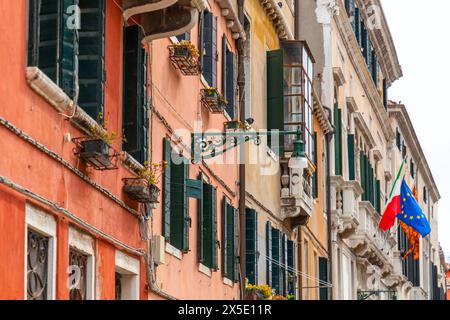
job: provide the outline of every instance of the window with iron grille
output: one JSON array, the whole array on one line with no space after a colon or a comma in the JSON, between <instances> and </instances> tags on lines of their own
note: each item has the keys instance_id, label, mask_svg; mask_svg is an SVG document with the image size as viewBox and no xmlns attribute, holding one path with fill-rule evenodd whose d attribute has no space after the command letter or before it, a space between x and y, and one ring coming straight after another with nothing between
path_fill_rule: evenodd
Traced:
<instances>
[{"instance_id":1,"label":"window with iron grille","mask_svg":"<svg viewBox=\"0 0 450 320\"><path fill-rule=\"evenodd\" d=\"M47 294L49 283L48 273L49 265L49 238L31 229L28 229L27 242L27 300L47 300L48 296Z\"/></svg>"},{"instance_id":2,"label":"window with iron grille","mask_svg":"<svg viewBox=\"0 0 450 320\"><path fill-rule=\"evenodd\" d=\"M69 276L70 282L70 290L69 294L70 300L86 300L87 295L87 264L88 256L84 254L73 248L70 248L69 255L69 264L71 272Z\"/></svg>"}]
</instances>

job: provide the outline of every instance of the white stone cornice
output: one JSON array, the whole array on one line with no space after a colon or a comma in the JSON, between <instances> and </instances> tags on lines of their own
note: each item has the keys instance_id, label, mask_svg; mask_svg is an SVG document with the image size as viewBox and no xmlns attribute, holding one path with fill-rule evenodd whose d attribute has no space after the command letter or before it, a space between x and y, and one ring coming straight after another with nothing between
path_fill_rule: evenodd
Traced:
<instances>
[{"instance_id":1,"label":"white stone cornice","mask_svg":"<svg viewBox=\"0 0 450 320\"><path fill-rule=\"evenodd\" d=\"M291 26L289 26L285 17L278 4L275 0L259 0L269 19L271 20L273 25L277 32L278 37L282 40L293 40L294 36L291 30Z\"/></svg>"},{"instance_id":2,"label":"white stone cornice","mask_svg":"<svg viewBox=\"0 0 450 320\"><path fill-rule=\"evenodd\" d=\"M374 149L372 148L376 147L376 142L371 132L364 119L363 115L359 112L355 112L354 115L354 119L356 127L357 126L364 137L369 148L370 149Z\"/></svg>"},{"instance_id":3,"label":"white stone cornice","mask_svg":"<svg viewBox=\"0 0 450 320\"><path fill-rule=\"evenodd\" d=\"M338 86L343 86L346 82L345 77L343 71L341 67L333 67L333 74L335 82Z\"/></svg>"},{"instance_id":4,"label":"white stone cornice","mask_svg":"<svg viewBox=\"0 0 450 320\"><path fill-rule=\"evenodd\" d=\"M359 111L359 109L357 105L356 101L354 97L347 97L346 101L347 105L348 108L351 113L354 113Z\"/></svg>"}]
</instances>

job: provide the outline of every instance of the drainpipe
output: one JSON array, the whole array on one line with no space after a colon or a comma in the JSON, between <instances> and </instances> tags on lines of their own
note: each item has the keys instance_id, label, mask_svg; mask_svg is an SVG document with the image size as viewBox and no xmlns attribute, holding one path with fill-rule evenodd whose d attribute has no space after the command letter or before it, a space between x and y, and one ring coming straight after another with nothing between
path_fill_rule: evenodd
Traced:
<instances>
[{"instance_id":1,"label":"drainpipe","mask_svg":"<svg viewBox=\"0 0 450 320\"><path fill-rule=\"evenodd\" d=\"M246 190L245 173L245 144L241 145L238 157L239 163L239 226L240 236L239 247L240 283L240 294L241 300L245 300L246 272L246 267L245 254L246 250L245 243L245 223L246 203L245 194ZM245 83L245 73L244 62L245 56L244 52L245 40L242 36L237 40L238 58L238 79L237 79L239 99L238 98L239 110L239 116L241 123L245 122L245 101L244 97ZM244 0L238 0L238 19L242 27L244 24Z\"/></svg>"},{"instance_id":2,"label":"drainpipe","mask_svg":"<svg viewBox=\"0 0 450 320\"><path fill-rule=\"evenodd\" d=\"M328 269L329 273L329 283L333 284L333 257L332 236L331 238L332 233L331 212L331 178L330 180L331 174L331 151L330 147L332 138L334 134L334 131L326 134L326 152L327 162L326 175L327 173L326 182L326 187L327 191L326 204L327 226L328 242L328 255L329 267ZM334 289L330 288L328 294L330 300L333 300L333 290ZM329 107L323 107L328 111L328 115L331 117L332 112Z\"/></svg>"}]
</instances>

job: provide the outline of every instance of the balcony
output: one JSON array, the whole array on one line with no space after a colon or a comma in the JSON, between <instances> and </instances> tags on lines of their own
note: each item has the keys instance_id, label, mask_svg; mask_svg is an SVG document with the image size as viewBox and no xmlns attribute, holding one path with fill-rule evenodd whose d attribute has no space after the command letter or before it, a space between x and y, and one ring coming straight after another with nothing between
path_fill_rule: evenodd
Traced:
<instances>
[{"instance_id":1,"label":"balcony","mask_svg":"<svg viewBox=\"0 0 450 320\"><path fill-rule=\"evenodd\" d=\"M346 181L342 176L336 176L331 178L332 191L331 198L332 207L331 208L332 225L337 229L337 232L342 239L348 238L355 233L360 224L359 219L359 215L358 200L363 191L359 182L355 181Z\"/></svg>"},{"instance_id":2,"label":"balcony","mask_svg":"<svg viewBox=\"0 0 450 320\"><path fill-rule=\"evenodd\" d=\"M283 173L281 177L281 216L282 220L289 220L292 228L301 225L306 225L308 222L313 210L314 200L312 194L312 189L310 181L311 179L311 169L314 169L311 163L310 169L305 170L304 174L301 175L300 170L288 168L286 160L281 163Z\"/></svg>"},{"instance_id":3,"label":"balcony","mask_svg":"<svg viewBox=\"0 0 450 320\"><path fill-rule=\"evenodd\" d=\"M205 0L123 0L123 5L124 11L123 16L125 21L138 14L140 23L143 27L146 35L143 39L143 44L154 40L179 35L189 31L198 22L199 12L205 9L207 4Z\"/></svg>"}]
</instances>

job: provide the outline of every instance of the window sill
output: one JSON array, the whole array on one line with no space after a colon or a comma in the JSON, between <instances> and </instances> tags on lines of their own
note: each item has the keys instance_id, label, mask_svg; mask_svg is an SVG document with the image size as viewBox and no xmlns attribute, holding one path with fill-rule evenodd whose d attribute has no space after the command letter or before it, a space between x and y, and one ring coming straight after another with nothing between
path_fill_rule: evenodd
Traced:
<instances>
[{"instance_id":1,"label":"window sill","mask_svg":"<svg viewBox=\"0 0 450 320\"><path fill-rule=\"evenodd\" d=\"M201 263L200 262L198 270L202 273L209 277L212 277L212 273L211 269L207 266Z\"/></svg>"},{"instance_id":2,"label":"window sill","mask_svg":"<svg viewBox=\"0 0 450 320\"><path fill-rule=\"evenodd\" d=\"M231 287L235 286L234 285L233 281L229 279L224 277L223 279L223 283L226 285L230 286Z\"/></svg>"},{"instance_id":3,"label":"window sill","mask_svg":"<svg viewBox=\"0 0 450 320\"><path fill-rule=\"evenodd\" d=\"M178 249L168 243L166 243L165 252L175 257L180 260L182 260L182 254L181 250Z\"/></svg>"}]
</instances>

